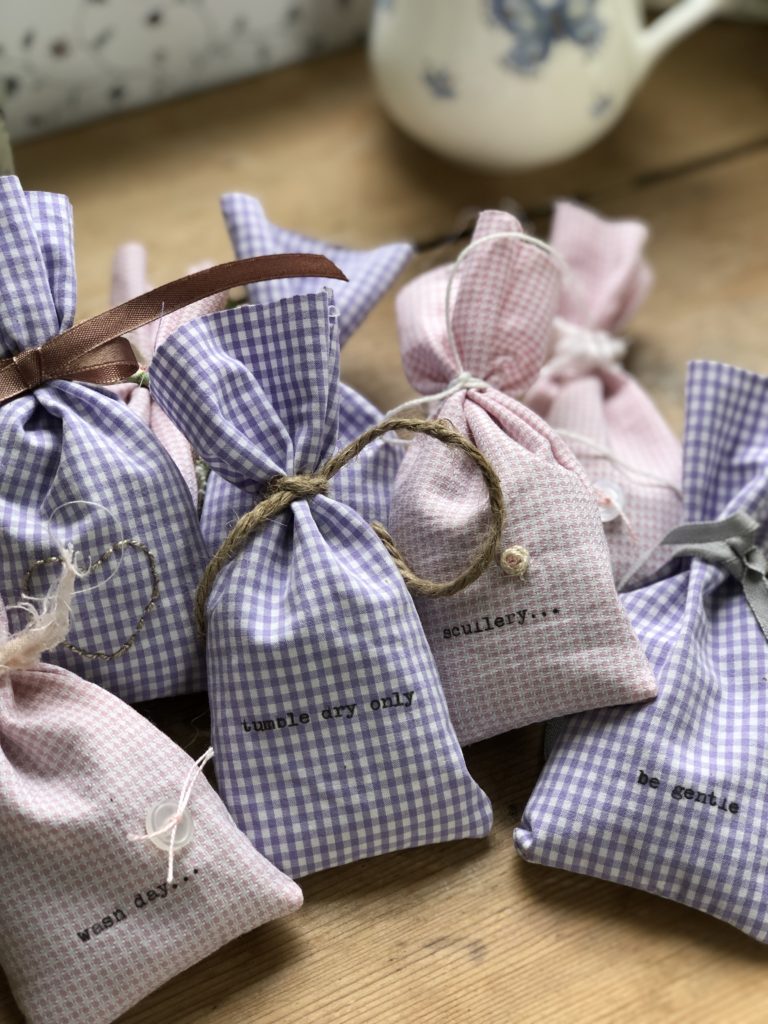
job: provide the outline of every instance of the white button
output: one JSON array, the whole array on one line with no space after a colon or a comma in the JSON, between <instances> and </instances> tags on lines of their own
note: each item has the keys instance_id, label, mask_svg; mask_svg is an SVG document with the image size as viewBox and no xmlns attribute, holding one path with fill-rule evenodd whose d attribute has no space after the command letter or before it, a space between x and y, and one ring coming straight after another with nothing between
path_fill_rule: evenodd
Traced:
<instances>
[{"instance_id":1,"label":"white button","mask_svg":"<svg viewBox=\"0 0 768 1024\"><path fill-rule=\"evenodd\" d=\"M176 814L178 805L170 799L159 803L148 810L146 818L146 834L150 835L163 828L169 820ZM191 813L185 808L177 827L174 843L176 851L191 843L193 832L193 823ZM152 837L151 842L157 847L166 852L170 850L170 840L173 829Z\"/></svg>"},{"instance_id":2,"label":"white button","mask_svg":"<svg viewBox=\"0 0 768 1024\"><path fill-rule=\"evenodd\" d=\"M604 524L612 522L622 515L622 509L624 498L623 492L620 486L613 482L599 480L595 482L593 486L597 497L600 517Z\"/></svg>"}]
</instances>

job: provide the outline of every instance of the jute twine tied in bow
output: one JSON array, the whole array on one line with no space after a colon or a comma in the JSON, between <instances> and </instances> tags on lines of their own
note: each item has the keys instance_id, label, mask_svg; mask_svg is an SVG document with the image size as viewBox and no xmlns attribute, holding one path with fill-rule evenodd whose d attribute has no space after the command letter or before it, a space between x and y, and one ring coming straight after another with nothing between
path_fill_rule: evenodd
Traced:
<instances>
[{"instance_id":1,"label":"jute twine tied in bow","mask_svg":"<svg viewBox=\"0 0 768 1024\"><path fill-rule=\"evenodd\" d=\"M209 296L237 287L268 280L292 277L321 277L348 280L328 258L319 255L290 253L253 257L217 265L168 283L80 323L35 348L28 349L0 361L0 405L53 380L74 380L99 385L116 384L131 376L140 368L129 343L123 335Z\"/></svg>"},{"instance_id":2,"label":"jute twine tied in bow","mask_svg":"<svg viewBox=\"0 0 768 1024\"><path fill-rule=\"evenodd\" d=\"M246 544L266 522L286 510L294 501L309 500L318 495L326 495L331 478L362 452L365 447L387 432L401 430L425 434L462 451L474 461L483 476L488 491L491 522L487 537L469 567L452 580L437 582L421 578L410 566L383 524L374 521L371 525L391 556L410 592L419 596L446 597L460 592L480 577L494 559L502 534L505 516L504 497L499 479L494 469L482 453L446 420L428 421L406 418L393 418L376 425L328 459L315 473L277 477L272 480L263 499L240 518L212 558L201 579L196 596L196 620L199 632L204 636L206 624L206 604L215 580L222 569Z\"/></svg>"},{"instance_id":3,"label":"jute twine tied in bow","mask_svg":"<svg viewBox=\"0 0 768 1024\"><path fill-rule=\"evenodd\" d=\"M760 524L745 512L738 512L726 519L685 524L672 530L661 543L665 545L682 545L674 554L678 557L693 557L714 565L730 574L741 584L746 600L768 642L768 558L765 552L755 543Z\"/></svg>"}]
</instances>

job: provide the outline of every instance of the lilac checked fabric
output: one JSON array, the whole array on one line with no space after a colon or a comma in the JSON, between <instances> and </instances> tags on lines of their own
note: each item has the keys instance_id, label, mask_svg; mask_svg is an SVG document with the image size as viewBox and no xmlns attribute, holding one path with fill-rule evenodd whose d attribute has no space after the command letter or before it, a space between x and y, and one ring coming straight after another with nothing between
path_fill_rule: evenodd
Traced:
<instances>
[{"instance_id":1,"label":"lilac checked fabric","mask_svg":"<svg viewBox=\"0 0 768 1024\"><path fill-rule=\"evenodd\" d=\"M107 1024L151 991L244 932L301 907L301 890L252 848L204 777L196 779L188 807L193 829L192 842L176 850L174 882L167 882L168 854L150 842L130 841L129 834L144 835L148 811L167 800L174 809L193 764L191 758L124 702L59 667L39 664L29 668L0 669L0 937L0 962L28 1024L68 1024L84 1020ZM0 605L0 648L6 639L5 614Z\"/></svg>"},{"instance_id":2,"label":"lilac checked fabric","mask_svg":"<svg viewBox=\"0 0 768 1024\"><path fill-rule=\"evenodd\" d=\"M0 489L0 594L7 603L23 592L38 596L47 592L62 545L71 542L91 571L76 590L69 643L47 656L129 701L137 701L204 688L204 661L192 618L192 595L207 558L193 499L176 466L148 428L107 390L70 382L53 382L0 407L2 485ZM23 192L16 177L0 178L0 356L7 356L41 343L71 325L76 305L71 208L65 196Z\"/></svg>"},{"instance_id":3,"label":"lilac checked fabric","mask_svg":"<svg viewBox=\"0 0 768 1024\"><path fill-rule=\"evenodd\" d=\"M392 243L369 250L355 250L307 237L299 233L278 227L269 221L261 204L255 197L240 193L228 193L221 198L222 210L237 257L242 258L273 253L292 252L324 254L339 266L349 278L348 282L334 282L334 300L339 313L339 340L343 346L398 276L413 254L412 244L403 242ZM314 293L318 287L316 278L259 282L248 288L249 300L254 303L269 303L301 293Z\"/></svg>"},{"instance_id":4,"label":"lilac checked fabric","mask_svg":"<svg viewBox=\"0 0 768 1024\"><path fill-rule=\"evenodd\" d=\"M489 801L470 778L450 722L434 664L411 599L386 550L358 511L335 497L319 495L309 501L296 501L281 516L265 524L218 577L208 601L208 680L220 789L235 819L266 856L293 877L397 849L488 833L492 819ZM246 493L253 506L275 476L313 472L337 446L339 428L338 345L327 292L225 311L184 326L167 340L155 357L150 385L157 399L213 469Z\"/></svg>"},{"instance_id":5,"label":"lilac checked fabric","mask_svg":"<svg viewBox=\"0 0 768 1024\"><path fill-rule=\"evenodd\" d=\"M696 558L677 559L673 575L624 596L625 606L656 673L660 694L654 703L575 716L566 720L514 837L519 853L528 860L632 886L689 905L728 922L762 942L768 941L768 895L765 888L765 852L768 841L767 768L768 718L768 648L739 583L721 568ZM685 520L711 522L743 511L764 525L768 517L768 379L717 363L697 362L689 366L684 454ZM765 527L761 528L759 543L765 545Z\"/></svg>"},{"instance_id":6,"label":"lilac checked fabric","mask_svg":"<svg viewBox=\"0 0 768 1024\"><path fill-rule=\"evenodd\" d=\"M190 445L161 409L151 399L148 389L132 382L125 382L107 389L118 394L131 410L152 432L177 466L195 500L199 494L193 454ZM207 297L127 335L143 369L149 367L155 350L174 329L187 320L227 307L227 292ZM119 246L113 258L110 303L115 306L152 289L147 277L147 255L143 246L134 241ZM193 273L211 264L191 266L188 273Z\"/></svg>"},{"instance_id":7,"label":"lilac checked fabric","mask_svg":"<svg viewBox=\"0 0 768 1024\"><path fill-rule=\"evenodd\" d=\"M656 693L653 677L621 606L612 577L607 546L590 485L569 447L544 421L500 389L522 390L531 383L547 344L558 299L559 275L550 255L519 239L499 238L475 248L460 266L451 318L457 353L449 345L444 309L449 267L440 267L412 280L398 295L397 312L404 366L411 384L424 394L437 393L464 370L486 381L488 386L471 386L443 400L433 415L448 420L486 455L501 479L506 501L507 515L498 562L470 587L453 597L415 601L440 672L452 718L462 745L570 711L647 699ZM484 484L469 460L419 435L411 443L397 476L390 515L390 531L409 562L430 579L448 579L461 571L488 530L488 499ZM487 212L480 216L474 239L521 229L508 213ZM505 566L519 560L519 547L531 561L523 580L507 572Z\"/></svg>"},{"instance_id":8,"label":"lilac checked fabric","mask_svg":"<svg viewBox=\"0 0 768 1024\"><path fill-rule=\"evenodd\" d=\"M319 241L278 227L268 220L261 204L255 197L232 192L221 197L222 210L238 258L280 252L309 252L325 254L342 268L349 278L348 282L334 282L334 302L338 315L337 330L343 345L399 274L412 255L412 246L407 243L396 243L371 250L353 250ZM389 435L373 444L333 482L331 494L338 500L356 509L366 521L387 522L393 482L403 454L402 445ZM202 533L212 550L218 547L238 518L252 506L249 494L212 472L207 483L201 521ZM339 383L339 402L338 447L342 447L382 419L380 411L351 387ZM255 303L268 303L303 292L314 293L317 289L317 279L293 279L289 281L266 281L248 287L250 300Z\"/></svg>"},{"instance_id":9,"label":"lilac checked fabric","mask_svg":"<svg viewBox=\"0 0 768 1024\"><path fill-rule=\"evenodd\" d=\"M404 453L404 445L391 435L385 435L368 446L344 471L332 480L330 494L336 500L353 508L368 522L377 521L387 524L394 481ZM217 549L239 518L253 507L253 496L216 473L211 473L207 482L200 526L211 550ZM340 382L338 386L338 433L336 448L340 449L382 420L382 413L354 389ZM258 373L258 362L251 359L246 364Z\"/></svg>"},{"instance_id":10,"label":"lilac checked fabric","mask_svg":"<svg viewBox=\"0 0 768 1024\"><path fill-rule=\"evenodd\" d=\"M681 447L644 388L619 364L627 346L615 337L647 295L654 278L642 254L649 231L640 221L609 221L589 210L566 201L555 205L550 242L563 255L566 267L559 309L558 336L552 354L523 400L563 436L583 465L603 510L604 524L615 579L620 588L632 588L651 578L669 557L659 542L682 519Z\"/></svg>"}]
</instances>

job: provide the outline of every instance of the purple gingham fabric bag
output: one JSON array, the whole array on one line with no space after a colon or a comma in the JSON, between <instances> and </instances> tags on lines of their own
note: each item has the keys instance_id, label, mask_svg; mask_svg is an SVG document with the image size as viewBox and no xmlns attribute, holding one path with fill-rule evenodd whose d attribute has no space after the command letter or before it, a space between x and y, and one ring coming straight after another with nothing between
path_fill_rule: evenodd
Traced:
<instances>
[{"instance_id":1,"label":"purple gingham fabric bag","mask_svg":"<svg viewBox=\"0 0 768 1024\"><path fill-rule=\"evenodd\" d=\"M768 837L768 644L742 586L730 572L697 556L675 560L675 574L624 596L624 603L656 674L660 691L655 703L583 714L565 720L514 838L519 852L527 860L629 885L680 902L727 921L762 942L768 941L768 894L765 884ZM745 537L736 563L748 586L765 594L765 523L768 518L768 378L717 363L695 362L689 366L683 476L686 521L711 523L742 512L760 524L756 550Z\"/></svg>"},{"instance_id":2,"label":"purple gingham fabric bag","mask_svg":"<svg viewBox=\"0 0 768 1024\"><path fill-rule=\"evenodd\" d=\"M220 791L238 823L270 860L294 877L401 848L486 834L492 821L489 802L469 776L448 715L434 663L410 597L388 553L358 511L334 497L319 495L309 501L296 501L279 517L266 523L218 576L208 600L208 680ZM313 471L336 449L339 417L338 348L328 292L224 311L185 326L167 339L153 361L151 384L154 395L215 471L246 492L253 506L275 476Z\"/></svg>"},{"instance_id":3,"label":"purple gingham fabric bag","mask_svg":"<svg viewBox=\"0 0 768 1024\"><path fill-rule=\"evenodd\" d=\"M0 960L27 1024L107 1024L154 989L245 932L301 907L301 889L262 857L236 827L218 795L197 771L201 766L136 711L102 689L57 666L40 664L37 653L59 624L43 611L20 632L8 637L5 608L0 604ZM177 809L185 784L191 787L174 851L173 874L169 877L169 853L159 844L136 838L145 835L150 811L155 831ZM54 600L68 603L70 587L62 580Z\"/></svg>"},{"instance_id":4,"label":"purple gingham fabric bag","mask_svg":"<svg viewBox=\"0 0 768 1024\"><path fill-rule=\"evenodd\" d=\"M308 237L273 224L269 221L259 200L244 193L228 193L221 197L221 207L237 258L285 252L324 254L340 267L348 278L348 282L334 282L334 302L339 314L339 343L342 347L393 283L413 254L413 246L406 242L395 242L367 250L356 250ZM265 304L302 293L314 293L317 286L316 279L288 280L259 282L248 287L249 302Z\"/></svg>"},{"instance_id":5,"label":"purple gingham fabric bag","mask_svg":"<svg viewBox=\"0 0 768 1024\"><path fill-rule=\"evenodd\" d=\"M70 541L91 570L76 591L68 643L46 657L131 702L204 689L204 660L192 617L192 596L207 559L192 496L176 466L150 430L111 392L76 382L56 381L0 406L0 596L9 603L19 594L44 595L57 567L61 543ZM40 345L72 324L76 304L71 205L63 195L24 192L15 177L0 178L0 358Z\"/></svg>"}]
</instances>

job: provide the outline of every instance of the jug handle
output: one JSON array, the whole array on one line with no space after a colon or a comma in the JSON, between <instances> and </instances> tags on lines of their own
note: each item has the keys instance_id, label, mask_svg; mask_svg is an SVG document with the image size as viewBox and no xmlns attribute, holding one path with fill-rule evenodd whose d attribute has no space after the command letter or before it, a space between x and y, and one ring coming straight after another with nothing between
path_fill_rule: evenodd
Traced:
<instances>
[{"instance_id":1,"label":"jug handle","mask_svg":"<svg viewBox=\"0 0 768 1024\"><path fill-rule=\"evenodd\" d=\"M637 46L640 59L639 74L644 74L673 46L689 34L719 14L733 6L733 0L680 0L639 33Z\"/></svg>"}]
</instances>

